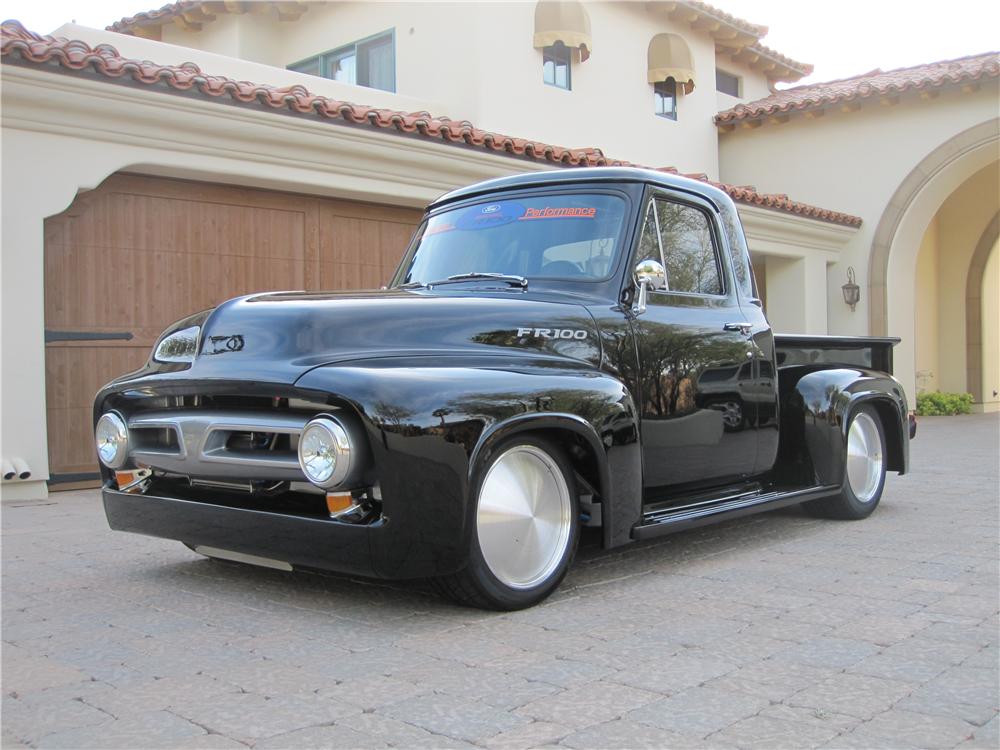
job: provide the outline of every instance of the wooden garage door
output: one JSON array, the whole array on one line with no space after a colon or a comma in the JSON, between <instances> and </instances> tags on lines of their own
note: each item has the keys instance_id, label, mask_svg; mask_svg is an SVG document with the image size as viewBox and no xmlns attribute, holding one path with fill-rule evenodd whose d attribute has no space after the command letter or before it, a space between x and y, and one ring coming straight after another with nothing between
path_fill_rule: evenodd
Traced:
<instances>
[{"instance_id":1,"label":"wooden garage door","mask_svg":"<svg viewBox=\"0 0 1000 750\"><path fill-rule=\"evenodd\" d=\"M46 390L50 469L53 489L96 477L91 408L94 395L109 380L142 365L158 335L171 322L235 296L259 291L375 288L388 281L421 214L416 210L177 180L121 174L79 197L66 212L45 221Z\"/></svg>"}]
</instances>

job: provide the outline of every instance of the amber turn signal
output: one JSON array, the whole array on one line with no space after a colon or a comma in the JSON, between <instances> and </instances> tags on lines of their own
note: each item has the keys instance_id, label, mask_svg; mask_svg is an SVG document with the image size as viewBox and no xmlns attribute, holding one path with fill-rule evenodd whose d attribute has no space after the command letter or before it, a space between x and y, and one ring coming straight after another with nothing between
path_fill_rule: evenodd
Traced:
<instances>
[{"instance_id":1,"label":"amber turn signal","mask_svg":"<svg viewBox=\"0 0 1000 750\"><path fill-rule=\"evenodd\" d=\"M128 492L135 492L139 491L139 483L150 473L141 471L115 471L115 477L119 491Z\"/></svg>"},{"instance_id":2,"label":"amber turn signal","mask_svg":"<svg viewBox=\"0 0 1000 750\"><path fill-rule=\"evenodd\" d=\"M332 515L345 511L353 505L354 501L350 493L326 493L326 501L328 512Z\"/></svg>"}]
</instances>

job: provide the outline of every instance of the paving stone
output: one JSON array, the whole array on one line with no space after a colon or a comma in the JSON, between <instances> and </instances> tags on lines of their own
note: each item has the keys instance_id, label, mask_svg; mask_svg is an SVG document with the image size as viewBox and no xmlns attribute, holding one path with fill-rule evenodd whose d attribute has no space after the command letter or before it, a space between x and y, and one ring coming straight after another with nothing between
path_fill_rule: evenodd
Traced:
<instances>
[{"instance_id":1,"label":"paving stone","mask_svg":"<svg viewBox=\"0 0 1000 750\"><path fill-rule=\"evenodd\" d=\"M844 733L819 747L834 750L922 750L921 746L908 744L897 738L889 738L877 736L866 732L863 727L851 732Z\"/></svg>"},{"instance_id":2,"label":"paving stone","mask_svg":"<svg viewBox=\"0 0 1000 750\"><path fill-rule=\"evenodd\" d=\"M975 727L959 719L943 716L936 716L894 709L880 714L864 725L864 731L868 734L883 736L893 741L898 741L923 748L951 748L962 742L973 738Z\"/></svg>"},{"instance_id":3,"label":"paving stone","mask_svg":"<svg viewBox=\"0 0 1000 750\"><path fill-rule=\"evenodd\" d=\"M395 747L410 748L441 748L445 749L458 748L466 749L476 747L468 742L433 733L422 728L389 717L379 713L364 713L350 716L338 721L336 725L347 727Z\"/></svg>"},{"instance_id":4,"label":"paving stone","mask_svg":"<svg viewBox=\"0 0 1000 750\"><path fill-rule=\"evenodd\" d=\"M204 729L174 714L164 711L140 713L97 726L82 727L50 733L34 744L39 748L174 748L179 741L195 738L199 741L208 735Z\"/></svg>"},{"instance_id":5,"label":"paving stone","mask_svg":"<svg viewBox=\"0 0 1000 750\"><path fill-rule=\"evenodd\" d=\"M631 712L625 718L680 734L709 735L757 713L769 703L768 699L734 691L726 691L709 687L696 687L671 697L654 702Z\"/></svg>"},{"instance_id":6,"label":"paving stone","mask_svg":"<svg viewBox=\"0 0 1000 750\"><path fill-rule=\"evenodd\" d=\"M255 750L297 750L301 748L341 748L345 750L387 748L391 746L383 741L342 726L332 725L326 726L308 727L257 742L254 746Z\"/></svg>"},{"instance_id":7,"label":"paving stone","mask_svg":"<svg viewBox=\"0 0 1000 750\"><path fill-rule=\"evenodd\" d=\"M835 669L814 667L796 662L766 660L743 666L736 670L706 683L706 687L711 687L722 690L733 690L763 697L775 702L780 701L809 686L814 685L837 673Z\"/></svg>"},{"instance_id":8,"label":"paving stone","mask_svg":"<svg viewBox=\"0 0 1000 750\"><path fill-rule=\"evenodd\" d=\"M662 663L640 662L608 678L620 683L652 692L671 695L737 670L738 666L732 662L703 656L696 657L685 654L672 655Z\"/></svg>"},{"instance_id":9,"label":"paving stone","mask_svg":"<svg viewBox=\"0 0 1000 750\"><path fill-rule=\"evenodd\" d=\"M347 704L330 701L310 693L268 698L256 694L241 693L208 700L193 700L172 710L180 716L212 732L244 742L251 743L259 739L287 733L296 729L326 723L333 723L336 719L361 712L360 708Z\"/></svg>"},{"instance_id":10,"label":"paving stone","mask_svg":"<svg viewBox=\"0 0 1000 750\"><path fill-rule=\"evenodd\" d=\"M431 695L417 697L381 708L376 713L408 723L436 734L480 744L491 737L529 723L528 718L496 709L485 704L444 695Z\"/></svg>"},{"instance_id":11,"label":"paving stone","mask_svg":"<svg viewBox=\"0 0 1000 750\"><path fill-rule=\"evenodd\" d=\"M608 682L601 682L567 689L557 694L534 701L519 708L515 713L533 719L557 724L575 729L611 720L623 715L634 709L655 701L659 696L654 693Z\"/></svg>"},{"instance_id":12,"label":"paving stone","mask_svg":"<svg viewBox=\"0 0 1000 750\"><path fill-rule=\"evenodd\" d=\"M757 715L738 721L721 731L711 735L708 739L743 747L754 748L758 747L773 750L797 750L803 747L816 747L835 737L840 733L835 729Z\"/></svg>"},{"instance_id":13,"label":"paving stone","mask_svg":"<svg viewBox=\"0 0 1000 750\"><path fill-rule=\"evenodd\" d=\"M776 661L797 661L808 665L820 667L847 668L880 651L878 646L871 642L831 637L822 637L808 640L788 648L775 656Z\"/></svg>"},{"instance_id":14,"label":"paving stone","mask_svg":"<svg viewBox=\"0 0 1000 750\"><path fill-rule=\"evenodd\" d=\"M518 750L522 748L534 748L551 743L556 743L572 732L569 728L548 722L534 721L532 722L498 734L485 741L485 747L492 748Z\"/></svg>"},{"instance_id":15,"label":"paving stone","mask_svg":"<svg viewBox=\"0 0 1000 750\"><path fill-rule=\"evenodd\" d=\"M27 744L34 744L46 736L58 732L79 730L112 722L115 717L75 699L66 699L38 702L30 704L15 698L5 697L2 703L2 713L3 727Z\"/></svg>"},{"instance_id":16,"label":"paving stone","mask_svg":"<svg viewBox=\"0 0 1000 750\"><path fill-rule=\"evenodd\" d=\"M701 741L699 737L685 736L666 731L660 728L625 719L617 719L612 721L594 725L570 734L559 741L558 746L586 750L594 748L629 748L629 750L661 750L665 748L677 748L688 747Z\"/></svg>"},{"instance_id":17,"label":"paving stone","mask_svg":"<svg viewBox=\"0 0 1000 750\"><path fill-rule=\"evenodd\" d=\"M914 686L906 683L851 673L844 673L829 678L817 684L804 689L785 700L787 704L843 714L868 719L887 709L912 691Z\"/></svg>"},{"instance_id":18,"label":"paving stone","mask_svg":"<svg viewBox=\"0 0 1000 750\"><path fill-rule=\"evenodd\" d=\"M358 706L367 711L383 706L430 692L431 688L425 685L418 685L401 678L378 676L347 681L318 690L317 695L335 702L344 702Z\"/></svg>"},{"instance_id":19,"label":"paving stone","mask_svg":"<svg viewBox=\"0 0 1000 750\"><path fill-rule=\"evenodd\" d=\"M586 683L613 675L615 670L611 667L576 658L551 658L534 654L527 664L520 664L510 670L511 674L533 681L543 682L556 686L566 688ZM503 669L506 665L496 665Z\"/></svg>"}]
</instances>

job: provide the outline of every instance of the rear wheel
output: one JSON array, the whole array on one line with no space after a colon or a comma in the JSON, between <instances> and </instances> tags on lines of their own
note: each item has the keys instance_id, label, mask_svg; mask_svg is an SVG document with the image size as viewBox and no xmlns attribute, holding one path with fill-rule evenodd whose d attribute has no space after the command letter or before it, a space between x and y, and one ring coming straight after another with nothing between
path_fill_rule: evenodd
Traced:
<instances>
[{"instance_id":1,"label":"rear wheel","mask_svg":"<svg viewBox=\"0 0 1000 750\"><path fill-rule=\"evenodd\" d=\"M851 414L848 430L843 481L839 495L803 504L805 509L815 515L826 517L851 520L863 519L870 515L879 504L884 487L886 474L885 456L886 452L886 443L881 421L873 407L862 405Z\"/></svg>"},{"instance_id":2,"label":"rear wheel","mask_svg":"<svg viewBox=\"0 0 1000 750\"><path fill-rule=\"evenodd\" d=\"M474 527L470 535L467 566L457 574L437 579L438 588L446 595L461 603L486 609L515 610L536 604L554 591L564 577L574 555L579 535L578 511L572 470L561 450L549 441L531 435L508 440L486 455L476 483Z\"/></svg>"}]
</instances>

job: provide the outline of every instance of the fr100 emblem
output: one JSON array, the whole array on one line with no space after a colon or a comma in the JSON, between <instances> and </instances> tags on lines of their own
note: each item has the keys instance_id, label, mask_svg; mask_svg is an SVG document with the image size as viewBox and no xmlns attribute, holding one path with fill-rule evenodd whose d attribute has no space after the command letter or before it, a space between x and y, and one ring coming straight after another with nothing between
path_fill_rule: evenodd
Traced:
<instances>
[{"instance_id":1,"label":"fr100 emblem","mask_svg":"<svg viewBox=\"0 0 1000 750\"><path fill-rule=\"evenodd\" d=\"M517 336L520 337L526 336L553 339L569 339L582 340L587 338L588 334L586 330L574 329L557 329L524 327L517 328Z\"/></svg>"}]
</instances>

